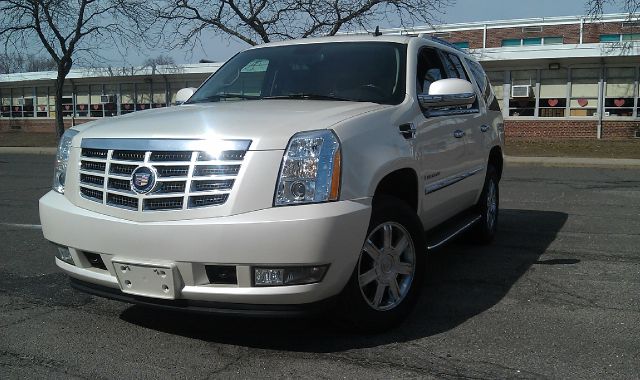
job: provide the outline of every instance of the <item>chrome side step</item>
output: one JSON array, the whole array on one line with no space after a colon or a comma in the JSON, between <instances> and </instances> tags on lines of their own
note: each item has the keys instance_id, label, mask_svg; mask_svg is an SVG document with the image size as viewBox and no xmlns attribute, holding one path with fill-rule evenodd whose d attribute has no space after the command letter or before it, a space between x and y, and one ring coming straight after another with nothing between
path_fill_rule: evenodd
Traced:
<instances>
[{"instance_id":1,"label":"chrome side step","mask_svg":"<svg viewBox=\"0 0 640 380\"><path fill-rule=\"evenodd\" d=\"M468 215L467 217L462 219L457 223L453 225L448 228L443 228L440 232L439 229L435 229L434 234L430 233L427 235L436 235L434 240L427 239L427 250L432 250L438 248L455 237L469 229L471 227L481 219L481 215Z\"/></svg>"}]
</instances>

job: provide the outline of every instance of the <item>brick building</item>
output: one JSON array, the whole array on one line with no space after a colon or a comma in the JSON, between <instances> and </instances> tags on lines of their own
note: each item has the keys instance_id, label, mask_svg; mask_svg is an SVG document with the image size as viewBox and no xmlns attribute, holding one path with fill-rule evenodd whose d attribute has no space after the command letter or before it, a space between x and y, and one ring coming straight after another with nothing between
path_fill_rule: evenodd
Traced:
<instances>
[{"instance_id":1,"label":"brick building","mask_svg":"<svg viewBox=\"0 0 640 380\"><path fill-rule=\"evenodd\" d=\"M407 29L387 29L384 34L429 34L449 41L463 49L468 49L485 67L503 111L507 138L604 138L608 139L640 137L640 99L638 82L640 73L640 21L628 21L627 15L605 15L598 22L579 16L453 24ZM63 101L64 115L70 123L124 114L144 109L174 105L176 90L186 86L197 86L220 64L198 64L152 69L148 68L124 70L75 70L70 74ZM0 75L0 130L53 131L53 88L55 72Z\"/></svg>"}]
</instances>

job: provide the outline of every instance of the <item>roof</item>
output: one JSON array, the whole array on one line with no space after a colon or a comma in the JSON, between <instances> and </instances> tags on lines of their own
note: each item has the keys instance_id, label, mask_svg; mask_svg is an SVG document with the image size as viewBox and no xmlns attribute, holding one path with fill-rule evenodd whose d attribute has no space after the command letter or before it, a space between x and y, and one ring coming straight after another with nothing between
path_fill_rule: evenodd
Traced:
<instances>
[{"instance_id":1,"label":"roof","mask_svg":"<svg viewBox=\"0 0 640 380\"><path fill-rule=\"evenodd\" d=\"M333 36L323 37L316 37L272 42L255 46L251 48L259 48L277 46L283 46L299 44L325 43L338 42L392 42L404 44L408 44L412 37L402 35L387 35L383 34L375 37L373 34L362 32L362 34L341 34Z\"/></svg>"},{"instance_id":2,"label":"roof","mask_svg":"<svg viewBox=\"0 0 640 380\"><path fill-rule=\"evenodd\" d=\"M72 69L65 79L95 78L116 77L124 77L128 76L133 77L142 77L152 75L171 75L194 74L209 74L217 70L223 63L205 63L201 64L160 65L154 67L120 67L98 68L80 68ZM40 72L33 72L6 74L0 74L0 83L7 82L13 82L55 80L57 76L57 71L44 71Z\"/></svg>"}]
</instances>

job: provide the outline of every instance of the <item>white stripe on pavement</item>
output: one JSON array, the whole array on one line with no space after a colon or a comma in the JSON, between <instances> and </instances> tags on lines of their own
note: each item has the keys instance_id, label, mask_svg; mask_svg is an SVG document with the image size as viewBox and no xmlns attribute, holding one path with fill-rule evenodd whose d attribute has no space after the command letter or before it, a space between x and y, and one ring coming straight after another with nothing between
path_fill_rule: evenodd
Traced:
<instances>
[{"instance_id":1,"label":"white stripe on pavement","mask_svg":"<svg viewBox=\"0 0 640 380\"><path fill-rule=\"evenodd\" d=\"M42 226L38 224L25 224L7 223L0 223L1 226L5 226L18 228L29 229L39 230L42 229Z\"/></svg>"}]
</instances>

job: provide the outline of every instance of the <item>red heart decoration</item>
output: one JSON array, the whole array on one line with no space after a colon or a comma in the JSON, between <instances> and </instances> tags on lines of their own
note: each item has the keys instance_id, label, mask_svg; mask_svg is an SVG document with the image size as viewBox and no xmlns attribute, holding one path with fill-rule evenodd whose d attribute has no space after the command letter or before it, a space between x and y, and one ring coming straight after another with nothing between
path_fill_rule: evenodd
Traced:
<instances>
[{"instance_id":1,"label":"red heart decoration","mask_svg":"<svg viewBox=\"0 0 640 380\"><path fill-rule=\"evenodd\" d=\"M69 110L70 109L70 105L66 105L64 106L65 110Z\"/></svg>"},{"instance_id":2,"label":"red heart decoration","mask_svg":"<svg viewBox=\"0 0 640 380\"><path fill-rule=\"evenodd\" d=\"M85 105L79 105L79 109L82 110L86 109L85 108Z\"/></svg>"},{"instance_id":3,"label":"red heart decoration","mask_svg":"<svg viewBox=\"0 0 640 380\"><path fill-rule=\"evenodd\" d=\"M584 107L588 105L589 101L587 99L581 98L577 100L578 104L582 107Z\"/></svg>"},{"instance_id":4,"label":"red heart decoration","mask_svg":"<svg viewBox=\"0 0 640 380\"><path fill-rule=\"evenodd\" d=\"M93 106L92 104L92 108L95 110L98 110L99 109L99 105L95 104Z\"/></svg>"},{"instance_id":5,"label":"red heart decoration","mask_svg":"<svg viewBox=\"0 0 640 380\"><path fill-rule=\"evenodd\" d=\"M548 105L551 107L553 107L557 106L559 102L558 99L549 99L548 101Z\"/></svg>"},{"instance_id":6,"label":"red heart decoration","mask_svg":"<svg viewBox=\"0 0 640 380\"><path fill-rule=\"evenodd\" d=\"M140 108L144 110L146 107L146 105L144 104L142 104L141 103Z\"/></svg>"},{"instance_id":7,"label":"red heart decoration","mask_svg":"<svg viewBox=\"0 0 640 380\"><path fill-rule=\"evenodd\" d=\"M46 108L44 105L40 105L42 106L39 106L40 111L45 111L45 107Z\"/></svg>"},{"instance_id":8,"label":"red heart decoration","mask_svg":"<svg viewBox=\"0 0 640 380\"><path fill-rule=\"evenodd\" d=\"M15 108L14 106L14 111L17 112L21 109L17 106Z\"/></svg>"},{"instance_id":9,"label":"red heart decoration","mask_svg":"<svg viewBox=\"0 0 640 380\"><path fill-rule=\"evenodd\" d=\"M129 104L125 104L124 107L125 109L129 110L131 106Z\"/></svg>"},{"instance_id":10,"label":"red heart decoration","mask_svg":"<svg viewBox=\"0 0 640 380\"><path fill-rule=\"evenodd\" d=\"M616 99L615 98L614 103L616 107L620 107L624 106L625 102L625 99Z\"/></svg>"}]
</instances>

